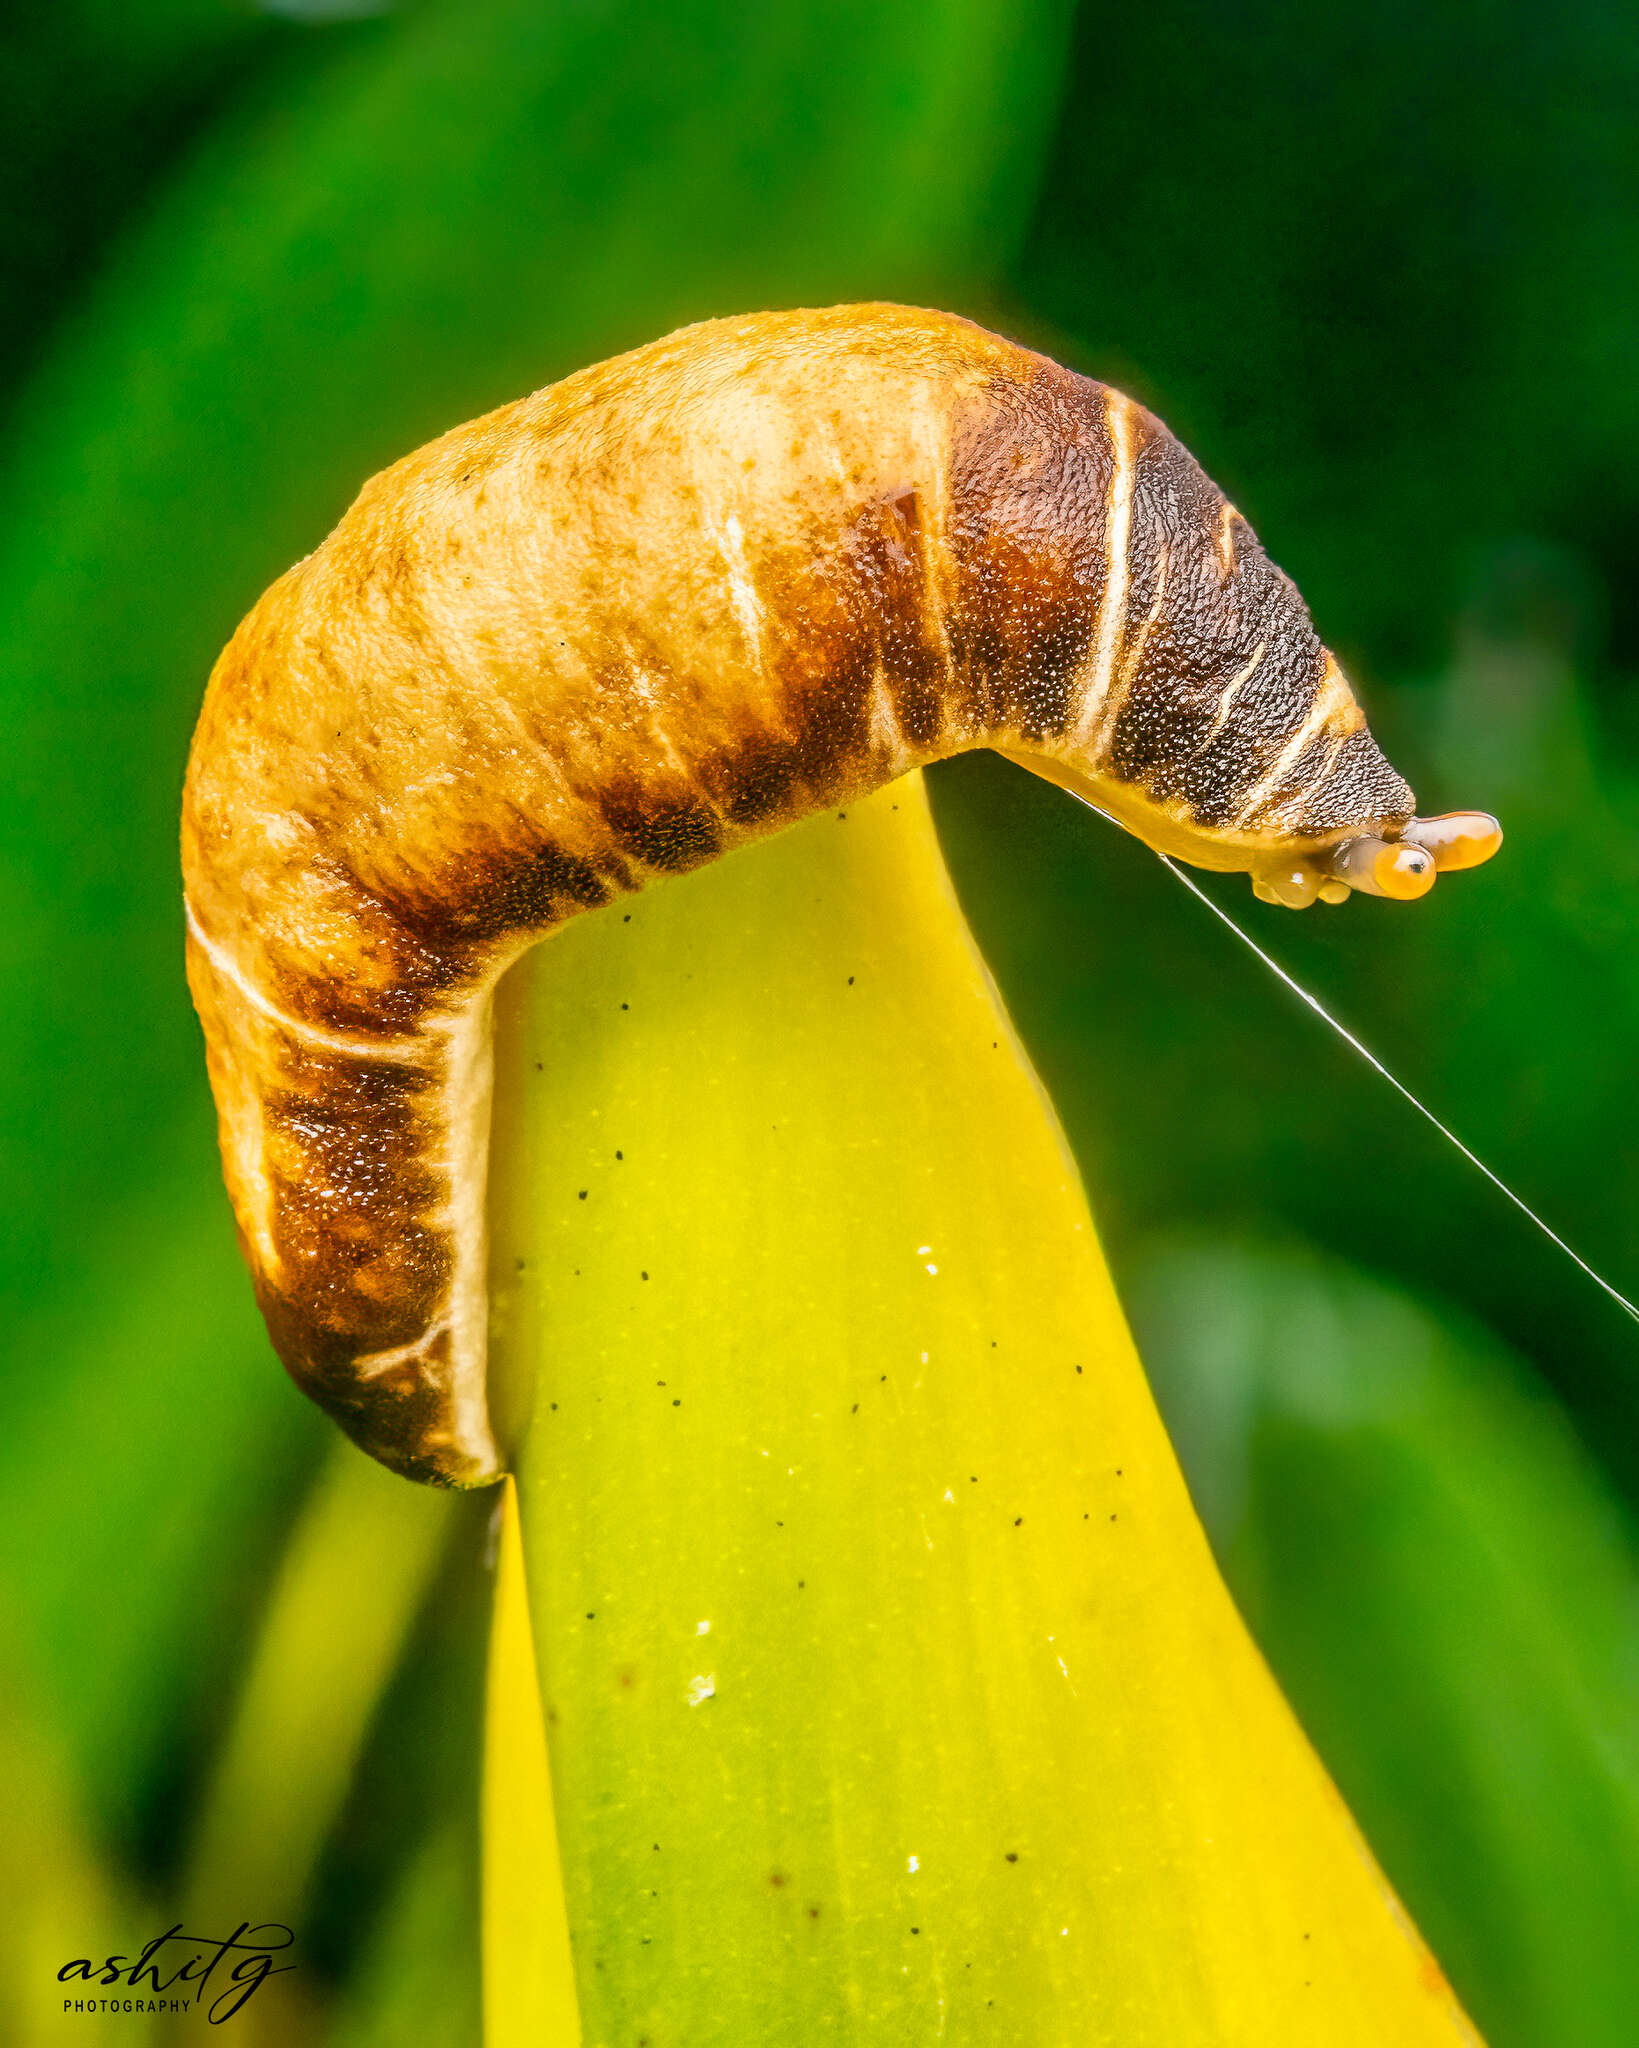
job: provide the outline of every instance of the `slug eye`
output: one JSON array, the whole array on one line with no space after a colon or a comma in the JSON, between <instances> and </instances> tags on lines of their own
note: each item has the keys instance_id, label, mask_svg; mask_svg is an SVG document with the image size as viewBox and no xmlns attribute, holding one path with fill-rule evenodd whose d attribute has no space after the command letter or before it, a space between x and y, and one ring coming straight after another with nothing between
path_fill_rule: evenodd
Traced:
<instances>
[{"instance_id":1,"label":"slug eye","mask_svg":"<svg viewBox=\"0 0 1639 2048\"><path fill-rule=\"evenodd\" d=\"M1253 891L1261 900L1291 908L1306 908L1317 900L1333 906L1346 900L1352 891L1403 901L1416 900L1430 891L1438 874L1476 867L1492 857L1503 841L1498 821L1483 812L1457 812L1429 818L1413 818L1395 840L1364 834L1341 843L1315 865L1303 860L1290 860L1254 870Z\"/></svg>"},{"instance_id":2,"label":"slug eye","mask_svg":"<svg viewBox=\"0 0 1639 2048\"><path fill-rule=\"evenodd\" d=\"M1331 876L1364 893L1400 900L1416 900L1434 886L1437 870L1436 854L1418 843L1390 842L1366 836L1346 842L1336 849L1329 864Z\"/></svg>"},{"instance_id":3,"label":"slug eye","mask_svg":"<svg viewBox=\"0 0 1639 2048\"><path fill-rule=\"evenodd\" d=\"M1502 830L1494 817L1480 812L1457 812L1429 818L1413 818L1394 841L1366 835L1345 842L1332 852L1320 894L1328 902L1340 900L1332 891L1333 885L1406 902L1426 895L1439 874L1475 867L1490 859L1502 844Z\"/></svg>"},{"instance_id":4,"label":"slug eye","mask_svg":"<svg viewBox=\"0 0 1639 2048\"><path fill-rule=\"evenodd\" d=\"M1473 812L1456 812L1428 818L1413 818L1402 834L1403 842L1428 850L1433 856L1436 869L1441 873L1471 868L1484 863L1498 850L1503 836L1497 820L1488 814Z\"/></svg>"},{"instance_id":5,"label":"slug eye","mask_svg":"<svg viewBox=\"0 0 1639 2048\"><path fill-rule=\"evenodd\" d=\"M1403 901L1416 900L1430 891L1439 873L1457 871L1481 865L1499 849L1503 834L1497 820L1483 812L1457 812L1429 818L1413 818L1396 840L1362 834L1335 847L1319 867L1297 860L1254 871L1253 891L1261 900L1291 908L1305 908L1317 900L1332 905L1344 902L1352 891Z\"/></svg>"}]
</instances>

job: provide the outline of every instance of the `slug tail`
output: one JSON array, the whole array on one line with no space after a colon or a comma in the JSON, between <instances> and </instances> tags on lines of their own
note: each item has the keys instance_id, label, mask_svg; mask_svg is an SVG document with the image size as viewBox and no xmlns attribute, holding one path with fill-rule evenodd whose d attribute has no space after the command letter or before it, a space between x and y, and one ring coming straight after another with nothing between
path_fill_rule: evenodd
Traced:
<instances>
[{"instance_id":1,"label":"slug tail","mask_svg":"<svg viewBox=\"0 0 1639 2048\"><path fill-rule=\"evenodd\" d=\"M224 945L208 936L189 906L188 976L206 1039L226 1179L243 1248L273 1345L296 1383L329 1411L362 1449L407 1477L453 1488L488 1484L502 1474L484 1397L487 1314L483 1193L491 1096L488 993L474 996L443 1025L413 1039L369 1038L316 1027L283 1010L245 975Z\"/></svg>"}]
</instances>

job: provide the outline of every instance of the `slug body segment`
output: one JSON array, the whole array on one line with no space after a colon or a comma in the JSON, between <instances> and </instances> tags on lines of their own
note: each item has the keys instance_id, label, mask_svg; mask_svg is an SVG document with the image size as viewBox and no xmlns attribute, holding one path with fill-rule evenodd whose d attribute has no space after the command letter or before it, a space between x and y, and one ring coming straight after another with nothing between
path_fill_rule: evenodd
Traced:
<instances>
[{"instance_id":1,"label":"slug body segment","mask_svg":"<svg viewBox=\"0 0 1639 2048\"><path fill-rule=\"evenodd\" d=\"M269 1331L289 1370L366 1449L412 1477L469 1486L500 1475L484 1392L490 995L508 964L565 920L953 753L988 745L1086 796L1159 849L1206 867L1250 869L1261 892L1289 902L1379 886L1398 861L1472 865L1492 820L1415 821L1411 792L1380 754L1293 587L1161 423L1119 394L952 316L868 305L706 323L599 366L448 434L371 481L327 541L268 590L216 664L193 745L182 823L190 982L204 1027L227 1180Z\"/></svg>"}]
</instances>

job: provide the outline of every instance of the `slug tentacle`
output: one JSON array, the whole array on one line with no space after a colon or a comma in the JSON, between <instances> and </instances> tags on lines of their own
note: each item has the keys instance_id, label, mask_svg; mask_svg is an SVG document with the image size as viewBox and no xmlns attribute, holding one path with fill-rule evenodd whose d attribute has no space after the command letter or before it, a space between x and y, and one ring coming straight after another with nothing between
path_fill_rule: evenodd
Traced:
<instances>
[{"instance_id":1,"label":"slug tentacle","mask_svg":"<svg viewBox=\"0 0 1639 2048\"><path fill-rule=\"evenodd\" d=\"M500 1473L485 1400L484 1184L489 1133L489 997L508 964L563 921L942 757L988 745L1086 796L1161 850L1205 866L1246 869L1273 901L1419 893L1401 882L1486 858L1498 833L1479 813L1420 821L1291 585L1183 449L1133 401L955 317L870 305L707 323L596 367L447 435L371 481L328 540L266 593L217 663L194 741L183 826L190 979L205 1031L229 1188L269 1329L286 1364L368 1450L414 1476L463 1486Z\"/></svg>"}]
</instances>

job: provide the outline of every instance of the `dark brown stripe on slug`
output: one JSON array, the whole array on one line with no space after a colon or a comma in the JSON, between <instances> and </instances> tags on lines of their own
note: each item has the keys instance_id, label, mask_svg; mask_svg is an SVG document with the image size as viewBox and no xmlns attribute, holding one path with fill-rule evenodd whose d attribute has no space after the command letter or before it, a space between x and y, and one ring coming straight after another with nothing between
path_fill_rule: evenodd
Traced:
<instances>
[{"instance_id":1,"label":"dark brown stripe on slug","mask_svg":"<svg viewBox=\"0 0 1639 2048\"><path fill-rule=\"evenodd\" d=\"M415 1031L466 977L467 961L440 936L436 943L376 894L353 881L338 886L338 896L349 903L356 942L354 961L356 979L339 974L282 975L267 992L285 1015L328 1031L364 1039L401 1036Z\"/></svg>"},{"instance_id":2,"label":"dark brown stripe on slug","mask_svg":"<svg viewBox=\"0 0 1639 2048\"><path fill-rule=\"evenodd\" d=\"M358 1447L405 1477L438 1487L461 1483L472 1470L469 1449L457 1440L450 1427L454 1341L448 1328L435 1328L412 1357L373 1370L361 1369L357 1354L338 1351L333 1369L309 1370L303 1362L315 1348L315 1328L301 1305L260 1280L255 1291L274 1348L301 1389L324 1407Z\"/></svg>"},{"instance_id":3,"label":"dark brown stripe on slug","mask_svg":"<svg viewBox=\"0 0 1639 2048\"><path fill-rule=\"evenodd\" d=\"M928 560L928 523L921 491L909 486L864 509L850 527L844 544L858 582L856 609L859 639L872 655L872 682L885 690L894 728L902 742L913 748L936 748L946 730L950 712L950 667L940 615L940 600Z\"/></svg>"},{"instance_id":4,"label":"dark brown stripe on slug","mask_svg":"<svg viewBox=\"0 0 1639 2048\"><path fill-rule=\"evenodd\" d=\"M1103 733L1102 767L1163 805L1180 806L1206 831L1253 836L1321 834L1363 820L1410 816L1411 794L1362 732L1358 708L1340 683L1297 591L1185 450L1152 420L1135 467L1130 519L1128 605ZM1305 801L1341 749L1348 754L1350 801L1371 801L1365 811Z\"/></svg>"},{"instance_id":5,"label":"dark brown stripe on slug","mask_svg":"<svg viewBox=\"0 0 1639 2048\"><path fill-rule=\"evenodd\" d=\"M1369 731L1363 728L1346 737L1325 779L1307 793L1286 827L1295 837L1338 835L1344 831L1402 826L1412 817L1416 802L1410 786L1386 760Z\"/></svg>"},{"instance_id":6,"label":"dark brown stripe on slug","mask_svg":"<svg viewBox=\"0 0 1639 2048\"><path fill-rule=\"evenodd\" d=\"M814 535L802 549L783 546L755 555L750 564L765 621L759 651L772 692L776 730L748 736L740 752L757 765L752 781L768 806L757 817L778 815L780 785L810 808L856 790L873 771L890 772L877 731L885 724L898 751L934 748L944 732L948 709L948 667L927 569L924 510L918 489L900 486L851 509L832 532ZM702 778L716 779L716 763L703 763ZM879 692L886 704L887 719L878 716ZM742 797L733 815L747 818ZM745 785L744 768L733 779Z\"/></svg>"},{"instance_id":7,"label":"dark brown stripe on slug","mask_svg":"<svg viewBox=\"0 0 1639 2048\"><path fill-rule=\"evenodd\" d=\"M415 1356L372 1372L359 1361L422 1343L437 1324L451 1279L451 1251L442 1210L448 1189L430 1162L441 1148L442 1076L394 1062L336 1056L291 1043L283 1067L286 1083L265 1100L266 1166L271 1195L271 1232L282 1278L262 1304L281 1355L304 1386L333 1409L362 1447L393 1462L448 1404L448 1347L433 1342Z\"/></svg>"},{"instance_id":8,"label":"dark brown stripe on slug","mask_svg":"<svg viewBox=\"0 0 1639 2048\"><path fill-rule=\"evenodd\" d=\"M752 733L701 766L700 779L713 802L733 824L748 832L800 814L803 767L795 743L765 733Z\"/></svg>"},{"instance_id":9,"label":"dark brown stripe on slug","mask_svg":"<svg viewBox=\"0 0 1639 2048\"><path fill-rule=\"evenodd\" d=\"M1122 653L1128 676L1105 747L1109 771L1163 801L1184 803L1201 825L1224 830L1238 823L1245 801L1310 714L1328 661L1298 594L1241 522L1228 568L1222 543L1225 501L1187 452L1164 430L1157 429L1137 461L1131 519L1132 591ZM1153 625L1149 623L1162 562L1166 575Z\"/></svg>"},{"instance_id":10,"label":"dark brown stripe on slug","mask_svg":"<svg viewBox=\"0 0 1639 2048\"><path fill-rule=\"evenodd\" d=\"M1075 684L1091 650L1107 580L1105 520L1113 464L1102 386L1046 363L1021 385L998 380L962 409L955 426L950 468L949 538L956 595L948 625L957 700L967 730L1037 740L1062 733L1073 715Z\"/></svg>"},{"instance_id":11,"label":"dark brown stripe on slug","mask_svg":"<svg viewBox=\"0 0 1639 2048\"><path fill-rule=\"evenodd\" d=\"M1322 648L1278 641L1258 655L1258 643L1239 649L1240 663L1209 663L1196 675L1200 696L1187 717L1169 718L1165 642L1151 652L1117 728L1111 762L1113 773L1142 785L1154 798L1185 803L1197 824L1211 830L1256 829L1247 807L1251 796L1310 713L1327 667ZM1214 732L1224 695L1250 667L1251 672L1235 691L1231 716Z\"/></svg>"},{"instance_id":12,"label":"dark brown stripe on slug","mask_svg":"<svg viewBox=\"0 0 1639 2048\"><path fill-rule=\"evenodd\" d=\"M433 886L405 894L391 905L393 915L426 950L449 963L451 982L470 980L497 939L519 931L547 931L580 911L596 909L640 885L627 863L606 859L600 864L552 837L520 831L505 841L469 845L438 875Z\"/></svg>"},{"instance_id":13,"label":"dark brown stripe on slug","mask_svg":"<svg viewBox=\"0 0 1639 2048\"><path fill-rule=\"evenodd\" d=\"M722 820L703 794L674 778L669 784L647 786L631 776L619 778L597 794L598 808L625 853L656 873L682 873L712 860L724 849Z\"/></svg>"}]
</instances>

